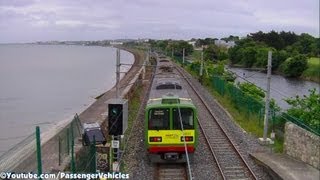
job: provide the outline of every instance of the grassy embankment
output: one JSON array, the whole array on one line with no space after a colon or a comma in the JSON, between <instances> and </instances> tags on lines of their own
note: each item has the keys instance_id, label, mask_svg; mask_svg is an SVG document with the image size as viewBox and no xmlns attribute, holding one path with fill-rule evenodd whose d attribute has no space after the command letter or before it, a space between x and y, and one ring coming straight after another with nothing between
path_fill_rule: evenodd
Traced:
<instances>
[{"instance_id":1,"label":"grassy embankment","mask_svg":"<svg viewBox=\"0 0 320 180\"><path fill-rule=\"evenodd\" d=\"M230 114L238 125L248 133L255 136L256 137L262 137L263 135L263 121L259 121L259 117L246 113L246 111L242 109L237 109L229 96L225 95L226 96L222 96L212 88L211 83L209 79L205 79L203 84L215 98ZM274 144L273 148L275 152L282 152L283 150L283 138L278 137L276 136L275 144ZM201 51L194 51L190 58L194 61L200 59L201 55ZM195 77L199 78L198 73L194 72L189 69L187 69L189 73L190 73ZM271 124L271 122L268 123Z\"/></svg>"},{"instance_id":2,"label":"grassy embankment","mask_svg":"<svg viewBox=\"0 0 320 180\"><path fill-rule=\"evenodd\" d=\"M312 57L314 58L309 58L308 61L308 69L304 71L302 76L304 79L314 81L320 83L320 58Z\"/></svg>"}]
</instances>

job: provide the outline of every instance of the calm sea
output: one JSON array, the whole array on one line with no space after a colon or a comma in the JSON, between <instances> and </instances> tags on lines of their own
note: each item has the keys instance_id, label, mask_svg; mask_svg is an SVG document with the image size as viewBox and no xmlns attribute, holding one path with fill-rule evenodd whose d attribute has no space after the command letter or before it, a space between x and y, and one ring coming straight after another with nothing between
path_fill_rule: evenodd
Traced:
<instances>
[{"instance_id":1,"label":"calm sea","mask_svg":"<svg viewBox=\"0 0 320 180\"><path fill-rule=\"evenodd\" d=\"M0 45L0 149L0 155L14 145L35 131L35 126L39 125L43 131L48 127L62 120L72 117L75 113L79 113L89 106L93 102L95 97L108 90L115 84L115 67L116 49L108 47L84 46L41 45ZM133 63L134 58L132 54L125 51L121 51L121 62L126 63Z\"/></svg>"}]
</instances>

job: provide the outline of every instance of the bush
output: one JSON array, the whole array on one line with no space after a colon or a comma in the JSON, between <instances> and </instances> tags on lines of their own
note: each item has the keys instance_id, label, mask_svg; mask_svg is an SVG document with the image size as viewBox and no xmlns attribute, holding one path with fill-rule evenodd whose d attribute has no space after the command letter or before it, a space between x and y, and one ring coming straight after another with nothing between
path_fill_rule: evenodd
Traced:
<instances>
[{"instance_id":1,"label":"bush","mask_svg":"<svg viewBox=\"0 0 320 180\"><path fill-rule=\"evenodd\" d=\"M320 113L320 94L316 92L316 89L309 90L310 93L309 96L305 96L302 98L298 96L294 98L289 98L284 100L292 107L287 110L288 114L302 120L311 127L315 129L319 129L320 125L320 119L319 121Z\"/></svg>"},{"instance_id":2,"label":"bush","mask_svg":"<svg viewBox=\"0 0 320 180\"><path fill-rule=\"evenodd\" d=\"M298 56L294 56L294 57L287 60L282 64L282 72L283 72L285 76L290 77L298 77L302 75L303 71L307 69L308 67L307 57L304 55L296 55Z\"/></svg>"},{"instance_id":3,"label":"bush","mask_svg":"<svg viewBox=\"0 0 320 180\"><path fill-rule=\"evenodd\" d=\"M253 84L246 82L242 83L239 83L238 85L241 91L247 95L252 97L260 102L262 102L264 97L265 97L265 95L264 91L259 88Z\"/></svg>"}]
</instances>

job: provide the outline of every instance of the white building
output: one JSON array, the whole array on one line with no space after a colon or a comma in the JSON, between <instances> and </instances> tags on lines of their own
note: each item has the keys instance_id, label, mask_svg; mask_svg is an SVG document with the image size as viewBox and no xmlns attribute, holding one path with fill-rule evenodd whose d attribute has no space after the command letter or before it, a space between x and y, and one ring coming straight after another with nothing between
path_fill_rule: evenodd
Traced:
<instances>
[{"instance_id":1,"label":"white building","mask_svg":"<svg viewBox=\"0 0 320 180\"><path fill-rule=\"evenodd\" d=\"M188 44L190 44L194 47L195 47L196 41L188 41Z\"/></svg>"},{"instance_id":2,"label":"white building","mask_svg":"<svg viewBox=\"0 0 320 180\"><path fill-rule=\"evenodd\" d=\"M218 40L213 41L215 42L215 45L219 46L223 46L228 48L233 47L235 46L235 42L234 41L230 41Z\"/></svg>"},{"instance_id":3,"label":"white building","mask_svg":"<svg viewBox=\"0 0 320 180\"><path fill-rule=\"evenodd\" d=\"M123 42L113 41L112 42L111 40L110 45L123 45Z\"/></svg>"}]
</instances>

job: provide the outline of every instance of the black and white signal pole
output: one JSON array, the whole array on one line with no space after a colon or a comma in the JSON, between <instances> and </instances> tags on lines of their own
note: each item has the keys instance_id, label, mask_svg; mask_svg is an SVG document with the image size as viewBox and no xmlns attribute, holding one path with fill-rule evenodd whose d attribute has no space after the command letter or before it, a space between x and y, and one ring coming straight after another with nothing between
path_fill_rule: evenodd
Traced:
<instances>
[{"instance_id":1,"label":"black and white signal pole","mask_svg":"<svg viewBox=\"0 0 320 180\"><path fill-rule=\"evenodd\" d=\"M118 48L116 52L116 98L119 98L120 96L119 88L120 74L120 49Z\"/></svg>"}]
</instances>

